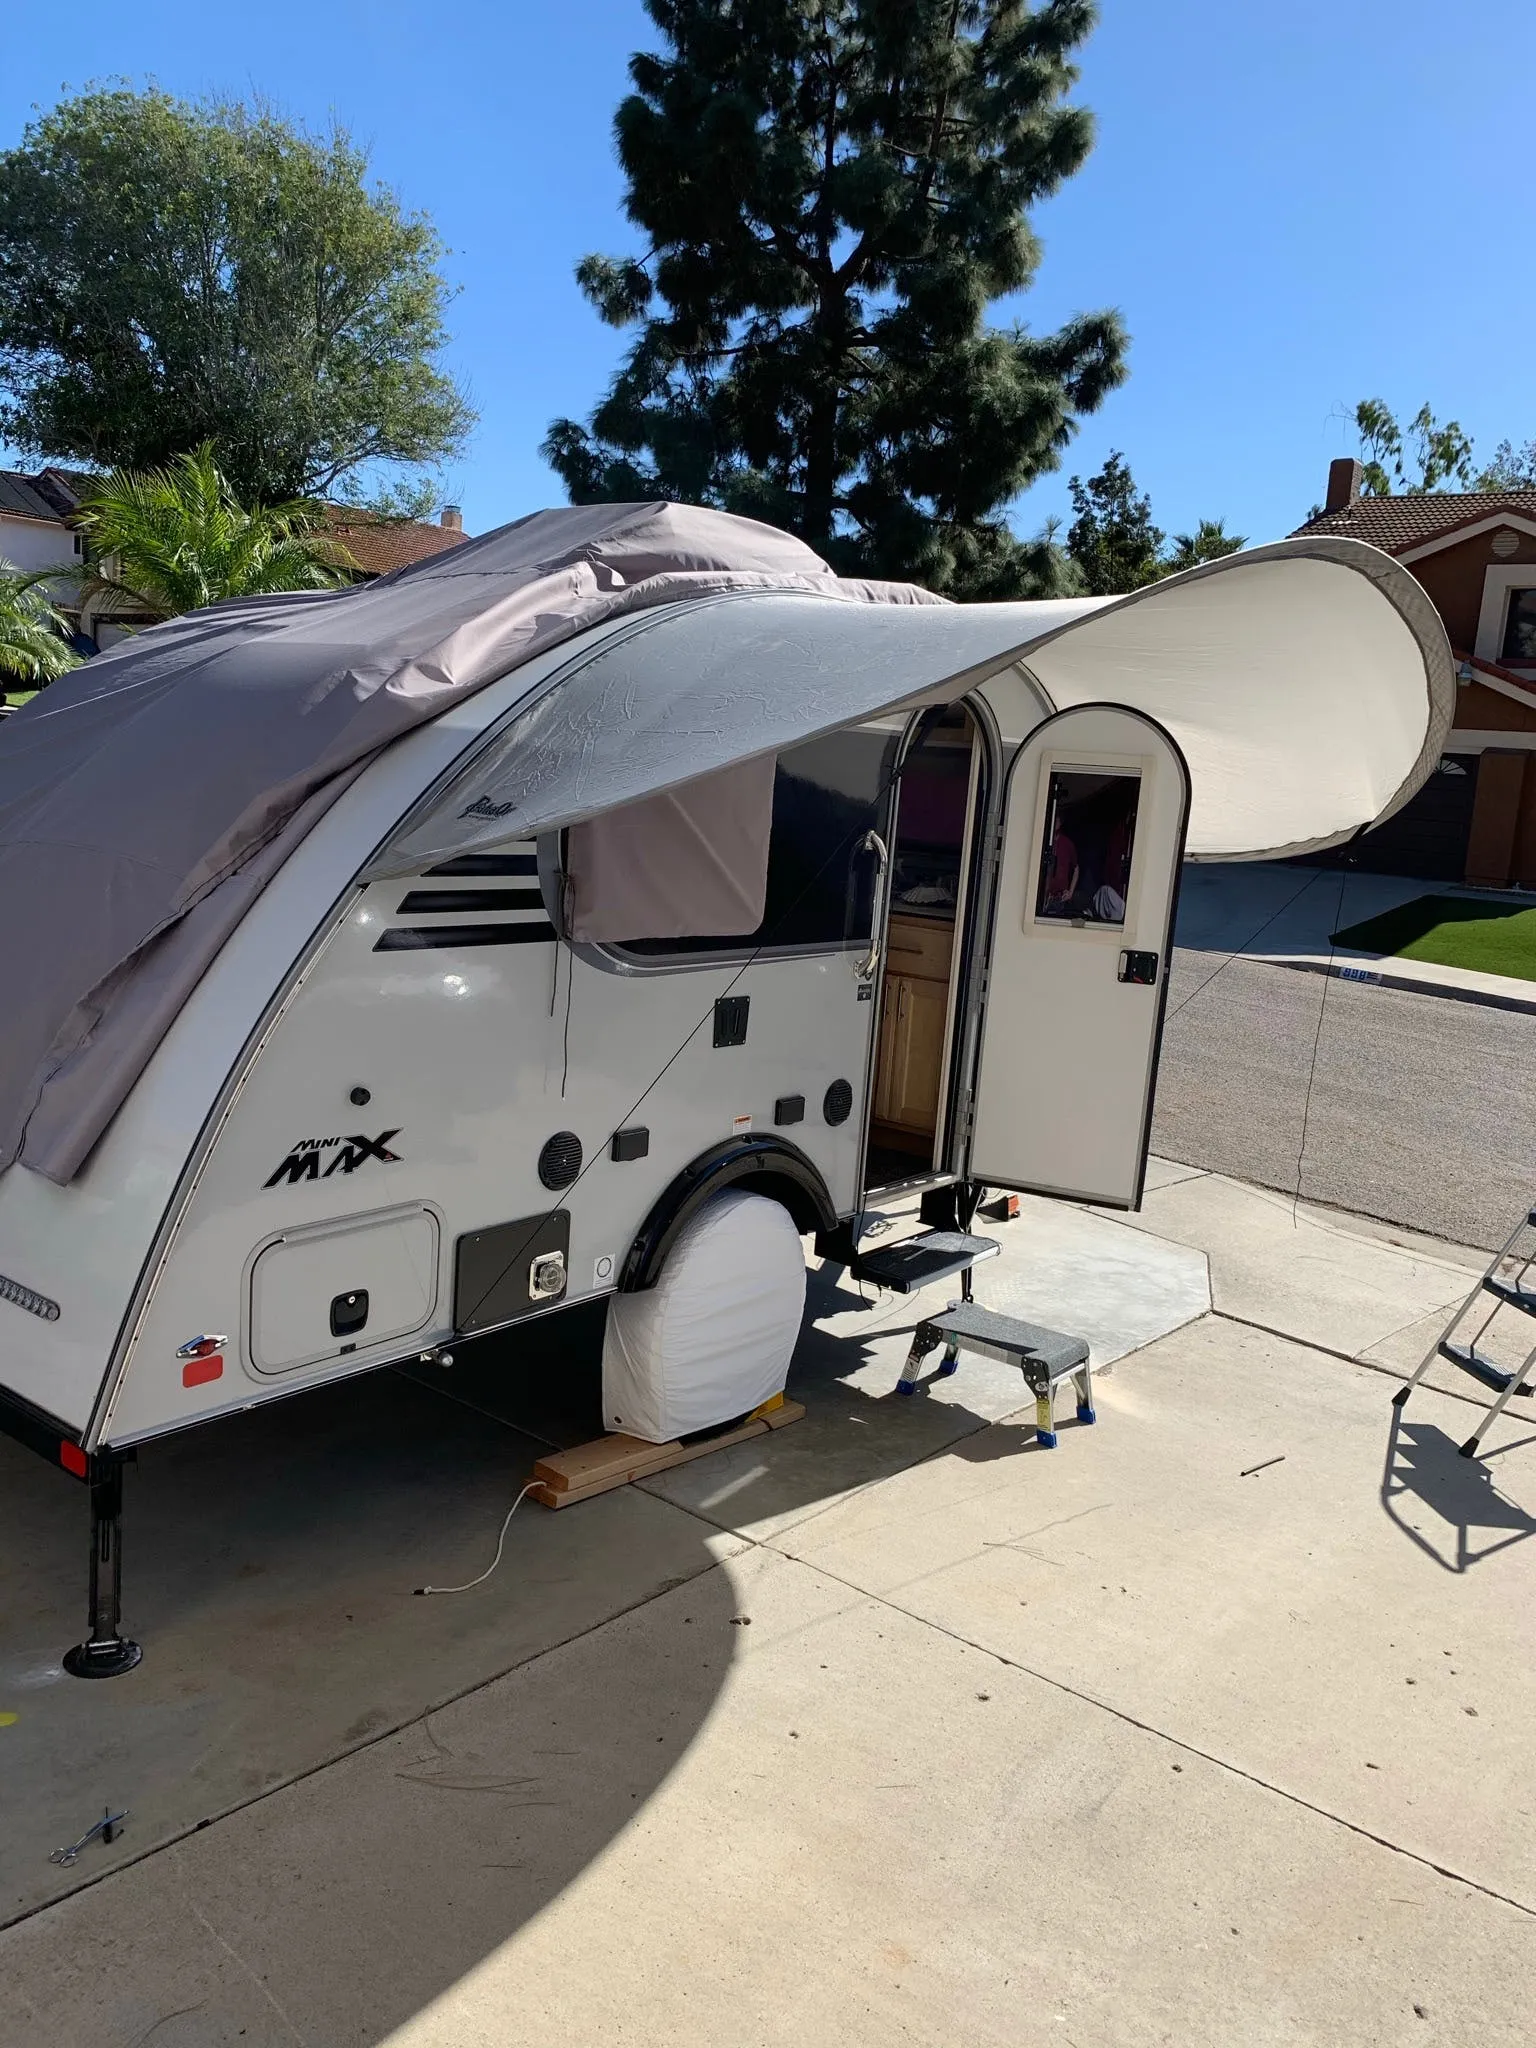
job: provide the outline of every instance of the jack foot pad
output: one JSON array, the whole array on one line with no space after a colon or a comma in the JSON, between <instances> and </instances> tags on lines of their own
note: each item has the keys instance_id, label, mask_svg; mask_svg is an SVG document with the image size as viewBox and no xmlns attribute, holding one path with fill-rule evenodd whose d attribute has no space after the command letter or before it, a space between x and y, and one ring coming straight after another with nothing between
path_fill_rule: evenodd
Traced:
<instances>
[{"instance_id":1,"label":"jack foot pad","mask_svg":"<svg viewBox=\"0 0 1536 2048\"><path fill-rule=\"evenodd\" d=\"M62 1660L64 1670L73 1677L94 1679L107 1678L125 1673L140 1664L143 1652L140 1645L128 1639L115 1638L79 1645L66 1652Z\"/></svg>"}]
</instances>

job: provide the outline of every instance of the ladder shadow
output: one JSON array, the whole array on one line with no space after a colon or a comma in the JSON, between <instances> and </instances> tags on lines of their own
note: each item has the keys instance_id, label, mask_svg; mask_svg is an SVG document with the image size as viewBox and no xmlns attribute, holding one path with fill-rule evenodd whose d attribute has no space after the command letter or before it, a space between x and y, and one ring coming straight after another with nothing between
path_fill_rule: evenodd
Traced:
<instances>
[{"instance_id":1,"label":"ladder shadow","mask_svg":"<svg viewBox=\"0 0 1536 2048\"><path fill-rule=\"evenodd\" d=\"M1457 1444L1432 1422L1403 1421L1400 1409L1392 1408L1380 1493L1383 1511L1406 1538L1444 1570L1458 1575L1536 1534L1536 1517L1499 1490L1485 1458L1464 1459ZM1454 1549L1450 1555L1407 1519L1397 1504L1410 1495L1443 1521L1454 1535ZM1495 1532L1498 1538L1473 1548L1473 1531ZM1498 1456L1536 1438L1522 1438L1499 1447Z\"/></svg>"}]
</instances>

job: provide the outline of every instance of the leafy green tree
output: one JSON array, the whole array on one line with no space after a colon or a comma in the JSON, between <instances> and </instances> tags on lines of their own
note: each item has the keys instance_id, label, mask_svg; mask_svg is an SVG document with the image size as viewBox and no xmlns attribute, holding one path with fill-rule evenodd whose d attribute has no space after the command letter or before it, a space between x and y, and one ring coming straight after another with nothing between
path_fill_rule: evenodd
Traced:
<instances>
[{"instance_id":1,"label":"leafy green tree","mask_svg":"<svg viewBox=\"0 0 1536 2048\"><path fill-rule=\"evenodd\" d=\"M645 240L639 257L586 257L577 278L602 318L635 340L590 424L555 420L543 449L575 502L663 497L713 504L766 519L801 535L845 572L911 578L962 597L1025 595L1060 564L1010 531L1003 508L1059 460L1077 425L1124 377L1125 334L1114 313L1080 315L1052 334L985 325L987 306L1032 284L1042 255L1026 215L1080 167L1092 144L1091 116L1064 101L1077 76L1071 60L1096 20L1089 0L645 0L665 49L635 56L615 125L629 217Z\"/></svg>"},{"instance_id":2,"label":"leafy green tree","mask_svg":"<svg viewBox=\"0 0 1536 2048\"><path fill-rule=\"evenodd\" d=\"M0 166L0 433L26 452L98 466L154 467L209 440L242 497L275 501L332 490L366 465L432 465L460 448L474 418L463 395L436 365L449 292L436 268L443 251L430 222L366 179L367 159L340 127L317 137L261 106L181 102L160 91L88 90L35 121Z\"/></svg>"},{"instance_id":3,"label":"leafy green tree","mask_svg":"<svg viewBox=\"0 0 1536 2048\"><path fill-rule=\"evenodd\" d=\"M1164 573L1160 555L1165 535L1153 522L1149 497L1138 492L1123 454L1112 451L1102 469L1084 483L1075 475L1068 481L1075 516L1067 534L1066 551L1080 573L1083 588L1091 595L1115 595L1138 588Z\"/></svg>"},{"instance_id":4,"label":"leafy green tree","mask_svg":"<svg viewBox=\"0 0 1536 2048\"><path fill-rule=\"evenodd\" d=\"M1153 521L1150 497L1138 491L1124 455L1115 450L1098 473L1085 483L1074 475L1068 484L1076 516L1067 535L1066 554L1080 589L1094 595L1122 595L1173 573L1233 554L1247 545L1246 537L1229 534L1222 519L1201 519L1193 533L1175 535L1166 547L1164 533Z\"/></svg>"},{"instance_id":5,"label":"leafy green tree","mask_svg":"<svg viewBox=\"0 0 1536 2048\"><path fill-rule=\"evenodd\" d=\"M1477 491L1503 493L1536 490L1536 440L1531 440L1517 450L1507 438L1498 443L1493 461L1477 475Z\"/></svg>"},{"instance_id":6,"label":"leafy green tree","mask_svg":"<svg viewBox=\"0 0 1536 2048\"><path fill-rule=\"evenodd\" d=\"M79 657L67 643L68 624L51 600L49 572L26 574L0 560L0 689L11 683L33 688L46 685L79 664Z\"/></svg>"},{"instance_id":7,"label":"leafy green tree","mask_svg":"<svg viewBox=\"0 0 1536 2048\"><path fill-rule=\"evenodd\" d=\"M1170 574L1231 555L1247 545L1247 537L1232 535L1226 531L1224 519L1201 519L1192 534L1175 534L1160 566L1162 574Z\"/></svg>"},{"instance_id":8,"label":"leafy green tree","mask_svg":"<svg viewBox=\"0 0 1536 2048\"><path fill-rule=\"evenodd\" d=\"M1472 487L1472 443L1457 421L1438 422L1426 401L1404 430L1382 400L1372 398L1359 401L1352 416L1360 441L1363 493L1370 496L1417 495L1434 491L1447 483L1465 490Z\"/></svg>"},{"instance_id":9,"label":"leafy green tree","mask_svg":"<svg viewBox=\"0 0 1536 2048\"><path fill-rule=\"evenodd\" d=\"M114 471L83 500L78 516L94 565L87 582L88 594L123 601L163 619L231 598L334 587L350 579L351 558L327 529L324 508L308 500L248 510L241 505L206 444L163 468L144 472Z\"/></svg>"}]
</instances>

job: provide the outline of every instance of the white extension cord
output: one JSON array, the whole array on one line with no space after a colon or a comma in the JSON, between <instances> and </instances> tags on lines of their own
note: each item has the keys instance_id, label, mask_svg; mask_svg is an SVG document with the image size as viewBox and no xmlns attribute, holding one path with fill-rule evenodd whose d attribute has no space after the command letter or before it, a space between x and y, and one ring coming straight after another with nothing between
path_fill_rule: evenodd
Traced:
<instances>
[{"instance_id":1,"label":"white extension cord","mask_svg":"<svg viewBox=\"0 0 1536 2048\"><path fill-rule=\"evenodd\" d=\"M501 1561L506 1535L512 1519L521 1503L541 1482L535 1480L528 1483L517 1496L502 1523L493 1558L489 1566L477 1577L461 1585L445 1588L424 1586L414 1589L415 1595L424 1596L461 1593L476 1588L490 1578Z\"/></svg>"}]
</instances>

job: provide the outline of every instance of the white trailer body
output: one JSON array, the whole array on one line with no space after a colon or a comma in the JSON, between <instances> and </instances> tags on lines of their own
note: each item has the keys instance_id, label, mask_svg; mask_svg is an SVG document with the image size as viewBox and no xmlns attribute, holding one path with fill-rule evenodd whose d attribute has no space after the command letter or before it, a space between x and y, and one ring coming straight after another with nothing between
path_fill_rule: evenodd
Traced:
<instances>
[{"instance_id":1,"label":"white trailer body","mask_svg":"<svg viewBox=\"0 0 1536 2048\"><path fill-rule=\"evenodd\" d=\"M1250 857L1339 840L1404 802L1437 760L1453 689L1443 632L1406 571L1360 547L1286 543L1109 606L858 607L769 592L699 600L593 628L464 698L378 753L290 853L220 949L80 1172L63 1186L17 1164L0 1176L0 1421L93 1486L100 1523L115 1520L116 1461L136 1443L654 1280L676 1227L714 1190L742 1184L785 1202L800 1228L855 1256L860 1218L882 1187L1007 1186L1134 1208L1141 1196L1180 865L1185 856ZM763 926L730 940L583 939L570 871L577 837L670 790L699 791L753 759L777 764ZM77 1670L115 1669L116 1609L100 1589ZM555 717L585 736L574 754L549 742ZM933 959L908 979L892 945ZM919 785L950 824L919 818Z\"/></svg>"}]
</instances>

